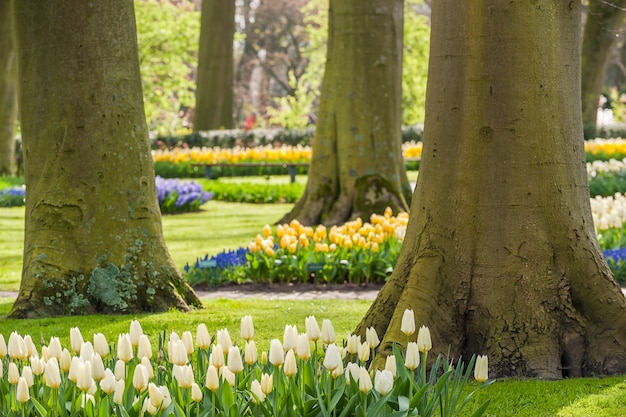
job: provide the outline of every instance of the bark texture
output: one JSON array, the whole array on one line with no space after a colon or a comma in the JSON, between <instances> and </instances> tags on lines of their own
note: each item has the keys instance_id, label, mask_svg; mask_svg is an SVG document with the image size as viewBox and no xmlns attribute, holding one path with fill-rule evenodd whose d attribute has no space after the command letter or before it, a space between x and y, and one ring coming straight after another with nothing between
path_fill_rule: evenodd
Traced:
<instances>
[{"instance_id":1,"label":"bark texture","mask_svg":"<svg viewBox=\"0 0 626 417\"><path fill-rule=\"evenodd\" d=\"M498 0L463 1L443 0L433 3L431 45L423 157L404 244L395 271L356 330L362 334L369 325L385 336L382 345L388 352L394 342L406 345L406 336L399 331L404 309L414 309L417 325L427 325L432 332L434 356L450 352L454 358L488 354L491 375L553 378L626 372L626 300L602 258L593 227L584 159L579 83L580 2L502 2Z\"/></svg>"},{"instance_id":2,"label":"bark texture","mask_svg":"<svg viewBox=\"0 0 626 417\"><path fill-rule=\"evenodd\" d=\"M622 32L626 13L626 1L622 0L613 1L597 0L589 0L587 11L587 17L583 33L582 54L582 76L581 80L582 90L581 94L583 121L586 137L594 138L596 134L597 113L599 97L601 93L612 51L619 39L618 35Z\"/></svg>"},{"instance_id":3,"label":"bark texture","mask_svg":"<svg viewBox=\"0 0 626 417\"><path fill-rule=\"evenodd\" d=\"M0 0L0 175L15 175L15 122L17 114L17 60L15 52L12 21L11 0Z\"/></svg>"},{"instance_id":4,"label":"bark texture","mask_svg":"<svg viewBox=\"0 0 626 417\"><path fill-rule=\"evenodd\" d=\"M163 238L142 98L138 61L133 0L109 0L105 2L19 0L15 5L19 69L19 88L27 191L23 272L19 295L10 313L10 317L32 317L72 313L161 311L173 308L185 310L201 303L171 260Z\"/></svg>"},{"instance_id":5,"label":"bark texture","mask_svg":"<svg viewBox=\"0 0 626 417\"><path fill-rule=\"evenodd\" d=\"M411 189L406 176L401 149L401 108L402 22L403 4L401 0L382 1L378 0L352 0L340 1L330 0L329 35L326 65L307 185L304 194L292 211L280 221L285 222L295 219L306 225L324 224L328 225L339 224L357 217L368 220L372 213L382 213L388 205L396 212L407 210L411 195Z\"/></svg>"},{"instance_id":6,"label":"bark texture","mask_svg":"<svg viewBox=\"0 0 626 417\"><path fill-rule=\"evenodd\" d=\"M196 105L194 117L194 130L199 131L214 129L233 129L233 84L234 72L233 49L233 38L235 30L235 0L203 0L201 12L201 27L197 76Z\"/></svg>"}]
</instances>

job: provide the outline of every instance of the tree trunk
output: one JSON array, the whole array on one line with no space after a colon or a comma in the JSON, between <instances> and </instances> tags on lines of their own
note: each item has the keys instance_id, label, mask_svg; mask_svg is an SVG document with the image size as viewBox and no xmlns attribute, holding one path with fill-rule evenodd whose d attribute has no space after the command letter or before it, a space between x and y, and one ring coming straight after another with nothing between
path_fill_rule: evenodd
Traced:
<instances>
[{"instance_id":1,"label":"tree trunk","mask_svg":"<svg viewBox=\"0 0 626 417\"><path fill-rule=\"evenodd\" d=\"M439 0L433 3L432 28L423 156L406 235L396 268L356 330L362 334L369 325L384 335L382 347L389 353L392 343L406 344L406 336L399 331L403 310L414 309L417 325L429 326L433 340L433 352L468 358L473 354L488 354L492 374L503 376L561 377L626 372L626 300L610 273L597 244L591 215L584 159L579 83L580 2L535 2L532 8L523 2Z\"/></svg>"},{"instance_id":2,"label":"tree trunk","mask_svg":"<svg viewBox=\"0 0 626 417\"><path fill-rule=\"evenodd\" d=\"M626 0L619 1L589 0L587 11L587 17L583 33L582 54L582 75L581 79L582 91L582 109L584 130L586 138L593 138L596 134L596 129L598 102L602 89L611 53L622 30L626 11Z\"/></svg>"},{"instance_id":3,"label":"tree trunk","mask_svg":"<svg viewBox=\"0 0 626 417\"><path fill-rule=\"evenodd\" d=\"M295 218L307 225L324 224L329 225L338 224L357 217L368 219L372 213L383 213L387 205L396 212L407 210L411 192L404 167L401 149L401 110L402 22L403 4L401 0L382 1L368 0L352 0L340 1L330 0L329 31L326 65L307 185L303 196L291 211L280 222L287 222Z\"/></svg>"},{"instance_id":4,"label":"tree trunk","mask_svg":"<svg viewBox=\"0 0 626 417\"><path fill-rule=\"evenodd\" d=\"M17 112L17 74L16 69L17 65L13 37L13 33L11 4L11 0L0 0L0 175L16 175L14 162L15 152L15 123Z\"/></svg>"},{"instance_id":5,"label":"tree trunk","mask_svg":"<svg viewBox=\"0 0 626 417\"><path fill-rule=\"evenodd\" d=\"M15 4L20 96L27 191L23 272L19 295L10 313L10 317L35 317L70 313L163 311L172 308L184 309L202 305L171 260L164 241L142 99L137 50L133 0L109 0L105 2L20 0Z\"/></svg>"},{"instance_id":6,"label":"tree trunk","mask_svg":"<svg viewBox=\"0 0 626 417\"><path fill-rule=\"evenodd\" d=\"M197 77L196 104L194 119L194 130L200 131L223 128L229 129L233 128L233 73L234 69L233 50L233 38L235 30L235 0L202 0L201 28Z\"/></svg>"}]
</instances>

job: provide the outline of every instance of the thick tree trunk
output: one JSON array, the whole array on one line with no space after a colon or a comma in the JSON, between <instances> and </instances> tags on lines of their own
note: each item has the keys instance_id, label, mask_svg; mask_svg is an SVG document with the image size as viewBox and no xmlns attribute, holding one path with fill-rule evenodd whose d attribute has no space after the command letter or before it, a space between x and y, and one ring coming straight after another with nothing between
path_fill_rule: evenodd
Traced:
<instances>
[{"instance_id":1,"label":"thick tree trunk","mask_svg":"<svg viewBox=\"0 0 626 417\"><path fill-rule=\"evenodd\" d=\"M582 54L582 75L581 79L582 93L581 91L583 121L586 138L595 138L597 117L598 102L602 89L611 53L618 39L617 35L621 33L626 15L626 0L617 1L590 0L587 9L587 17L583 33Z\"/></svg>"},{"instance_id":2,"label":"thick tree trunk","mask_svg":"<svg viewBox=\"0 0 626 417\"><path fill-rule=\"evenodd\" d=\"M292 211L283 218L281 222L297 219L304 224L339 224L356 217L368 219L372 213L382 213L388 205L396 212L407 210L411 192L404 167L401 149L401 108L402 19L403 1L350 0L344 1L330 0L327 58L308 180L304 194Z\"/></svg>"},{"instance_id":3,"label":"thick tree trunk","mask_svg":"<svg viewBox=\"0 0 626 417\"><path fill-rule=\"evenodd\" d=\"M201 28L197 77L196 104L194 119L194 130L199 131L222 128L233 129L233 74L234 70L233 49L233 38L235 30L235 0L202 0Z\"/></svg>"},{"instance_id":4,"label":"thick tree trunk","mask_svg":"<svg viewBox=\"0 0 626 417\"><path fill-rule=\"evenodd\" d=\"M14 161L15 153L15 123L17 112L17 60L15 54L13 35L11 4L11 0L0 0L0 175L15 175L15 165Z\"/></svg>"},{"instance_id":5,"label":"thick tree trunk","mask_svg":"<svg viewBox=\"0 0 626 417\"><path fill-rule=\"evenodd\" d=\"M426 325L432 331L434 354L450 352L453 357L488 354L492 374L555 378L570 376L626 372L626 300L609 271L598 246L591 217L584 159L580 98L579 32L580 2L536 2L534 8L523 2L441 0L433 3L432 28L423 156L405 240L395 271L356 330L362 334L369 325L384 335L383 348L389 350L392 343L406 344L406 336L400 333L401 316L406 308L415 310L417 325Z\"/></svg>"},{"instance_id":6,"label":"thick tree trunk","mask_svg":"<svg viewBox=\"0 0 626 417\"><path fill-rule=\"evenodd\" d=\"M175 307L185 310L192 306L200 306L200 301L172 262L164 242L144 113L137 54L136 31L132 0L109 0L105 2L19 0L15 5L19 67L19 88L25 161L25 180L27 187L24 262L20 292L11 312L10 317L30 317L71 313L161 311Z\"/></svg>"}]
</instances>

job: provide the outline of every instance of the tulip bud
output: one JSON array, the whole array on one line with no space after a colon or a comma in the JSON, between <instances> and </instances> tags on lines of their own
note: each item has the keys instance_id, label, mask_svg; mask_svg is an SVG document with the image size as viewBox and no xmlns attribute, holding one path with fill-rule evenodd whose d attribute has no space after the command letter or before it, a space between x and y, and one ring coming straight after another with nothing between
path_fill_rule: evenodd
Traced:
<instances>
[{"instance_id":1,"label":"tulip bud","mask_svg":"<svg viewBox=\"0 0 626 417\"><path fill-rule=\"evenodd\" d=\"M91 402L93 407L94 405L95 407L95 399L93 395L88 393L83 393L83 394L81 397L81 406L83 409L87 406L87 402Z\"/></svg>"},{"instance_id":2,"label":"tulip bud","mask_svg":"<svg viewBox=\"0 0 626 417\"><path fill-rule=\"evenodd\" d=\"M261 390L263 394L268 395L272 392L273 388L273 375L268 375L267 373L263 373L261 377Z\"/></svg>"},{"instance_id":3,"label":"tulip bud","mask_svg":"<svg viewBox=\"0 0 626 417\"><path fill-rule=\"evenodd\" d=\"M13 385L17 384L20 378L19 371L17 366L14 362L10 362L8 368L8 373L7 378L9 383Z\"/></svg>"},{"instance_id":4,"label":"tulip bud","mask_svg":"<svg viewBox=\"0 0 626 417\"><path fill-rule=\"evenodd\" d=\"M316 320L314 316L310 316L305 319L305 326L307 335L310 340L315 342L321 338L321 332Z\"/></svg>"},{"instance_id":5,"label":"tulip bud","mask_svg":"<svg viewBox=\"0 0 626 417\"><path fill-rule=\"evenodd\" d=\"M126 364L121 360L117 360L115 364L114 370L114 374L117 381L121 380L122 379L126 379Z\"/></svg>"},{"instance_id":6,"label":"tulip bud","mask_svg":"<svg viewBox=\"0 0 626 417\"><path fill-rule=\"evenodd\" d=\"M221 368L220 369L222 380L227 382L231 387L234 386L235 382L235 374L226 366Z\"/></svg>"},{"instance_id":7,"label":"tulip bud","mask_svg":"<svg viewBox=\"0 0 626 417\"><path fill-rule=\"evenodd\" d=\"M164 409L168 407L171 403L172 401L171 396L169 390L167 386L160 386L159 389L163 395L163 399L162 408Z\"/></svg>"},{"instance_id":8,"label":"tulip bud","mask_svg":"<svg viewBox=\"0 0 626 417\"><path fill-rule=\"evenodd\" d=\"M91 361L91 358L94 353L93 345L88 341L83 343L80 350L80 354L79 356L82 361Z\"/></svg>"},{"instance_id":9,"label":"tulip bud","mask_svg":"<svg viewBox=\"0 0 626 417\"><path fill-rule=\"evenodd\" d=\"M227 352L230 348L232 346L232 342L229 334L227 329L222 329L217 331L217 342L222 348L224 352Z\"/></svg>"},{"instance_id":10,"label":"tulip bud","mask_svg":"<svg viewBox=\"0 0 626 417\"><path fill-rule=\"evenodd\" d=\"M189 388L193 385L194 379L193 368L189 365L185 365L180 367L178 382L180 387L185 388Z\"/></svg>"},{"instance_id":11,"label":"tulip bud","mask_svg":"<svg viewBox=\"0 0 626 417\"><path fill-rule=\"evenodd\" d=\"M359 389L361 392L368 393L372 388L373 387L371 378L366 368L362 367L360 368L359 381Z\"/></svg>"},{"instance_id":12,"label":"tulip bud","mask_svg":"<svg viewBox=\"0 0 626 417\"><path fill-rule=\"evenodd\" d=\"M261 363L262 365L266 365L268 362L268 351L262 351L261 358Z\"/></svg>"},{"instance_id":13,"label":"tulip bud","mask_svg":"<svg viewBox=\"0 0 626 417\"><path fill-rule=\"evenodd\" d=\"M178 340L180 340L180 338L176 332L173 331L170 333L169 342L174 342Z\"/></svg>"},{"instance_id":14,"label":"tulip bud","mask_svg":"<svg viewBox=\"0 0 626 417\"><path fill-rule=\"evenodd\" d=\"M488 379L488 357L484 355L479 355L476 360L475 365L474 376L476 381L482 383Z\"/></svg>"},{"instance_id":15,"label":"tulip bud","mask_svg":"<svg viewBox=\"0 0 626 417\"><path fill-rule=\"evenodd\" d=\"M370 347L367 342L360 344L358 348L358 357L360 361L364 363L368 361L370 357Z\"/></svg>"},{"instance_id":16,"label":"tulip bud","mask_svg":"<svg viewBox=\"0 0 626 417\"><path fill-rule=\"evenodd\" d=\"M249 341L253 339L254 335L254 330L253 321L251 316L247 315L247 316L242 317L241 321L240 330L240 334L241 338L247 341Z\"/></svg>"},{"instance_id":17,"label":"tulip bud","mask_svg":"<svg viewBox=\"0 0 626 417\"><path fill-rule=\"evenodd\" d=\"M236 346L232 346L229 350L228 357L228 368L235 374L240 373L243 369L243 365L241 356L239 348Z\"/></svg>"},{"instance_id":18,"label":"tulip bud","mask_svg":"<svg viewBox=\"0 0 626 417\"><path fill-rule=\"evenodd\" d=\"M133 350L131 340L129 334L120 334L118 338L117 354L117 358L122 361L126 363L130 361L133 357Z\"/></svg>"},{"instance_id":19,"label":"tulip bud","mask_svg":"<svg viewBox=\"0 0 626 417\"><path fill-rule=\"evenodd\" d=\"M283 338L283 349L286 351L296 348L298 334L296 326L286 325L285 328Z\"/></svg>"},{"instance_id":20,"label":"tulip bud","mask_svg":"<svg viewBox=\"0 0 626 417\"><path fill-rule=\"evenodd\" d=\"M279 366L283 364L284 360L284 351L282 345L278 339L274 339L270 341L269 359L270 363L275 366Z\"/></svg>"},{"instance_id":21,"label":"tulip bud","mask_svg":"<svg viewBox=\"0 0 626 417\"><path fill-rule=\"evenodd\" d=\"M94 383L91 373L91 366L90 362L86 362L79 360L76 363L76 379L75 383L78 388L83 391L89 391Z\"/></svg>"},{"instance_id":22,"label":"tulip bud","mask_svg":"<svg viewBox=\"0 0 626 417\"><path fill-rule=\"evenodd\" d=\"M104 370L104 377L101 379L100 384L102 391L108 395L115 391L116 381L115 377L112 371L108 368Z\"/></svg>"},{"instance_id":23,"label":"tulip bud","mask_svg":"<svg viewBox=\"0 0 626 417\"><path fill-rule=\"evenodd\" d=\"M157 408L149 397L145 397L143 402L141 415L145 417L146 413L149 415L154 415L158 412L158 408Z\"/></svg>"},{"instance_id":24,"label":"tulip bud","mask_svg":"<svg viewBox=\"0 0 626 417\"><path fill-rule=\"evenodd\" d=\"M97 382L101 381L104 377L105 373L105 368L102 359L99 354L93 353L91 359L91 370L93 379Z\"/></svg>"},{"instance_id":25,"label":"tulip bud","mask_svg":"<svg viewBox=\"0 0 626 417\"><path fill-rule=\"evenodd\" d=\"M67 372L70 370L72 359L70 352L65 348L64 348L61 354L60 360L59 362L60 368L62 372Z\"/></svg>"},{"instance_id":26,"label":"tulip bud","mask_svg":"<svg viewBox=\"0 0 626 417\"><path fill-rule=\"evenodd\" d=\"M205 385L208 389L214 392L218 390L219 388L218 368L217 368L213 365L209 365L206 376Z\"/></svg>"},{"instance_id":27,"label":"tulip bud","mask_svg":"<svg viewBox=\"0 0 626 417\"><path fill-rule=\"evenodd\" d=\"M182 366L186 364L188 360L187 351L184 343L181 339L171 343L171 357L172 363L177 365Z\"/></svg>"},{"instance_id":28,"label":"tulip bud","mask_svg":"<svg viewBox=\"0 0 626 417\"><path fill-rule=\"evenodd\" d=\"M160 408L163 402L164 398L163 394L159 388L153 383L149 383L148 389L149 393L149 397L150 401L152 404L156 409Z\"/></svg>"},{"instance_id":29,"label":"tulip bud","mask_svg":"<svg viewBox=\"0 0 626 417\"><path fill-rule=\"evenodd\" d=\"M374 327L370 327L366 329L366 342L369 346L369 347L373 349L377 347L380 343L377 333Z\"/></svg>"},{"instance_id":30,"label":"tulip bud","mask_svg":"<svg viewBox=\"0 0 626 417\"><path fill-rule=\"evenodd\" d=\"M197 383L193 382L191 388L191 397L194 402L198 403L203 400L203 395L201 390Z\"/></svg>"},{"instance_id":31,"label":"tulip bud","mask_svg":"<svg viewBox=\"0 0 626 417\"><path fill-rule=\"evenodd\" d=\"M72 327L74 328L70 328L70 345L75 354L79 354L82 346L84 342L82 335L78 327Z\"/></svg>"},{"instance_id":32,"label":"tulip bud","mask_svg":"<svg viewBox=\"0 0 626 417\"><path fill-rule=\"evenodd\" d=\"M253 395L251 399L256 404L265 401L266 396L263 392L261 385L258 380L253 380L251 384L251 392Z\"/></svg>"},{"instance_id":33,"label":"tulip bud","mask_svg":"<svg viewBox=\"0 0 626 417\"><path fill-rule=\"evenodd\" d=\"M32 370L33 369L29 366L24 366L22 369L22 375L21 375L26 381L28 385L28 387L32 387L33 383L34 385L34 380Z\"/></svg>"},{"instance_id":34,"label":"tulip bud","mask_svg":"<svg viewBox=\"0 0 626 417\"><path fill-rule=\"evenodd\" d=\"M389 355L391 356L387 356L385 364L385 370L387 370L391 372L394 378L396 377L397 373L397 369L395 357L394 355Z\"/></svg>"},{"instance_id":35,"label":"tulip bud","mask_svg":"<svg viewBox=\"0 0 626 417\"><path fill-rule=\"evenodd\" d=\"M8 352L6 343L3 335L1 333L0 335L0 359L1 359L7 356Z\"/></svg>"},{"instance_id":36,"label":"tulip bud","mask_svg":"<svg viewBox=\"0 0 626 417\"><path fill-rule=\"evenodd\" d=\"M96 333L94 336L94 340L93 344L94 350L102 359L108 356L110 352L108 343L104 334L100 333Z\"/></svg>"},{"instance_id":37,"label":"tulip bud","mask_svg":"<svg viewBox=\"0 0 626 417\"><path fill-rule=\"evenodd\" d=\"M415 324L414 313L412 309L406 309L403 314L401 325L401 332L408 336L412 335L415 331Z\"/></svg>"},{"instance_id":38,"label":"tulip bud","mask_svg":"<svg viewBox=\"0 0 626 417\"><path fill-rule=\"evenodd\" d=\"M130 324L129 336L130 338L131 344L133 347L137 347L139 343L139 339L143 332L142 328L140 324L137 320L132 320Z\"/></svg>"},{"instance_id":39,"label":"tulip bud","mask_svg":"<svg viewBox=\"0 0 626 417\"><path fill-rule=\"evenodd\" d=\"M149 380L153 378L154 376L154 371L152 365L150 361L147 357L143 356L141 360L141 363L145 368L148 374L148 378Z\"/></svg>"},{"instance_id":40,"label":"tulip bud","mask_svg":"<svg viewBox=\"0 0 626 417\"><path fill-rule=\"evenodd\" d=\"M138 364L135 368L132 382L135 389L141 393L147 389L149 380L148 376L148 372L144 365Z\"/></svg>"},{"instance_id":41,"label":"tulip bud","mask_svg":"<svg viewBox=\"0 0 626 417\"><path fill-rule=\"evenodd\" d=\"M190 331L184 331L182 335L181 339L185 348L187 355L191 355L194 351L193 337Z\"/></svg>"},{"instance_id":42,"label":"tulip bud","mask_svg":"<svg viewBox=\"0 0 626 417\"><path fill-rule=\"evenodd\" d=\"M423 353L428 351L432 349L432 345L430 333L429 328L425 326L421 326L418 332L417 343L419 351Z\"/></svg>"},{"instance_id":43,"label":"tulip bud","mask_svg":"<svg viewBox=\"0 0 626 417\"><path fill-rule=\"evenodd\" d=\"M16 332L12 332L9 337L8 346L8 353L11 359L15 359L22 360L28 356L28 351L25 343L23 338Z\"/></svg>"},{"instance_id":44,"label":"tulip bud","mask_svg":"<svg viewBox=\"0 0 626 417\"><path fill-rule=\"evenodd\" d=\"M348 335L347 349L348 353L352 354L356 354L358 353L358 349L361 343L360 338L360 336L356 335Z\"/></svg>"},{"instance_id":45,"label":"tulip bud","mask_svg":"<svg viewBox=\"0 0 626 417\"><path fill-rule=\"evenodd\" d=\"M383 395L383 396L390 392L393 388L393 375L389 370L385 370L381 371L377 370L375 375L374 384L376 391Z\"/></svg>"},{"instance_id":46,"label":"tulip bud","mask_svg":"<svg viewBox=\"0 0 626 417\"><path fill-rule=\"evenodd\" d=\"M137 357L140 358L147 357L145 358L151 359L152 357L152 349L150 341L147 335L143 334L139 337L138 349L137 352Z\"/></svg>"},{"instance_id":47,"label":"tulip bud","mask_svg":"<svg viewBox=\"0 0 626 417\"><path fill-rule=\"evenodd\" d=\"M115 404L122 404L125 387L125 383L124 379L121 379L117 381L115 388L113 400Z\"/></svg>"},{"instance_id":48,"label":"tulip bud","mask_svg":"<svg viewBox=\"0 0 626 417\"><path fill-rule=\"evenodd\" d=\"M245 343L245 361L248 365L252 365L257 362L257 357L258 353L257 349L256 344L253 339Z\"/></svg>"},{"instance_id":49,"label":"tulip bud","mask_svg":"<svg viewBox=\"0 0 626 417\"><path fill-rule=\"evenodd\" d=\"M338 367L341 362L341 358L339 350L337 346L333 343L327 346L324 358L323 365L327 370L331 371Z\"/></svg>"},{"instance_id":50,"label":"tulip bud","mask_svg":"<svg viewBox=\"0 0 626 417\"><path fill-rule=\"evenodd\" d=\"M360 368L358 364L351 362L346 365L345 370L345 376L347 385L351 385L352 381L358 383L359 378L360 374Z\"/></svg>"},{"instance_id":51,"label":"tulip bud","mask_svg":"<svg viewBox=\"0 0 626 417\"><path fill-rule=\"evenodd\" d=\"M196 345L202 349L206 349L210 346L211 342L211 338L207 328L203 322L198 325L196 336Z\"/></svg>"},{"instance_id":52,"label":"tulip bud","mask_svg":"<svg viewBox=\"0 0 626 417\"><path fill-rule=\"evenodd\" d=\"M311 356L309 337L308 337L307 333L303 333L298 335L297 344L295 349L298 356L301 360L308 360Z\"/></svg>"},{"instance_id":53,"label":"tulip bud","mask_svg":"<svg viewBox=\"0 0 626 417\"><path fill-rule=\"evenodd\" d=\"M60 360L63 351L58 337L51 337L50 342L48 346L48 353L50 357L54 357L58 360Z\"/></svg>"},{"instance_id":54,"label":"tulip bud","mask_svg":"<svg viewBox=\"0 0 626 417\"><path fill-rule=\"evenodd\" d=\"M335 369L331 371L331 374L334 379L336 379L342 376L343 376L344 372L343 363L339 361L339 365Z\"/></svg>"},{"instance_id":55,"label":"tulip bud","mask_svg":"<svg viewBox=\"0 0 626 417\"><path fill-rule=\"evenodd\" d=\"M333 326L330 320L326 319L325 318L322 322L322 327L321 332L322 342L327 345L333 344L335 341L335 334Z\"/></svg>"},{"instance_id":56,"label":"tulip bud","mask_svg":"<svg viewBox=\"0 0 626 417\"><path fill-rule=\"evenodd\" d=\"M213 347L210 358L210 361L212 365L219 369L220 368L224 365L224 357L222 345L218 344Z\"/></svg>"},{"instance_id":57,"label":"tulip bud","mask_svg":"<svg viewBox=\"0 0 626 417\"><path fill-rule=\"evenodd\" d=\"M40 375L43 373L44 369L45 363L43 360L36 357L31 357L30 360L30 365L32 369L32 371L34 375Z\"/></svg>"},{"instance_id":58,"label":"tulip bud","mask_svg":"<svg viewBox=\"0 0 626 417\"><path fill-rule=\"evenodd\" d=\"M417 343L413 342L409 342L407 346L406 351L405 365L408 369L413 370L419 366L420 362L420 358Z\"/></svg>"},{"instance_id":59,"label":"tulip bud","mask_svg":"<svg viewBox=\"0 0 626 417\"><path fill-rule=\"evenodd\" d=\"M61 379L58 361L55 357L51 357L45 364L44 376L45 382L47 386L53 389L57 389L61 383Z\"/></svg>"},{"instance_id":60,"label":"tulip bud","mask_svg":"<svg viewBox=\"0 0 626 417\"><path fill-rule=\"evenodd\" d=\"M29 388L27 382L24 377L19 377L17 383L16 398L17 402L22 403L22 404L28 401L29 401L30 397Z\"/></svg>"},{"instance_id":61,"label":"tulip bud","mask_svg":"<svg viewBox=\"0 0 626 417\"><path fill-rule=\"evenodd\" d=\"M39 357L38 352L36 347L33 341L31 336L28 334L23 337L26 348L27 354L29 357L32 356Z\"/></svg>"},{"instance_id":62,"label":"tulip bud","mask_svg":"<svg viewBox=\"0 0 626 417\"><path fill-rule=\"evenodd\" d=\"M42 346L41 352L41 356L44 362L50 359L51 356L50 355L49 351L48 346Z\"/></svg>"},{"instance_id":63,"label":"tulip bud","mask_svg":"<svg viewBox=\"0 0 626 417\"><path fill-rule=\"evenodd\" d=\"M286 355L283 370L286 376L289 377L294 376L297 372L297 367L295 355L293 350L289 350Z\"/></svg>"}]
</instances>

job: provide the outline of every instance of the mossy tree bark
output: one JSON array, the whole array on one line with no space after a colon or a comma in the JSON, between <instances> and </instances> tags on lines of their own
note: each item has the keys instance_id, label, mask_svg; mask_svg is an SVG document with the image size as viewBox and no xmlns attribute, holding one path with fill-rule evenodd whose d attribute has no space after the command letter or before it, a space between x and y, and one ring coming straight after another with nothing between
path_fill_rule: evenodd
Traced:
<instances>
[{"instance_id":1,"label":"mossy tree bark","mask_svg":"<svg viewBox=\"0 0 626 417\"><path fill-rule=\"evenodd\" d=\"M15 52L12 21L11 0L0 0L0 175L15 175L15 165L14 161L15 151L15 122L17 114L17 60Z\"/></svg>"},{"instance_id":2,"label":"mossy tree bark","mask_svg":"<svg viewBox=\"0 0 626 417\"><path fill-rule=\"evenodd\" d=\"M404 309L414 309L417 325L428 325L432 334L434 355L450 353L455 358L487 353L492 375L515 375L550 378L626 372L626 300L603 259L597 243L591 216L584 158L580 104L580 62L579 57L580 1L520 2L444 0L433 2L430 63L426 104L424 147L420 173L411 207L406 236L396 268L356 330L360 334L371 325L383 336L382 349L389 353L392 343L406 344L406 336L399 331Z\"/></svg>"},{"instance_id":3,"label":"mossy tree bark","mask_svg":"<svg viewBox=\"0 0 626 417\"><path fill-rule=\"evenodd\" d=\"M196 103L194 118L194 130L199 131L224 128L233 128L233 85L234 71L233 48L233 38L235 30L235 0L203 0L201 11L201 27L197 76Z\"/></svg>"},{"instance_id":4,"label":"mossy tree bark","mask_svg":"<svg viewBox=\"0 0 626 417\"><path fill-rule=\"evenodd\" d=\"M20 99L27 190L23 272L19 295L10 313L10 317L35 317L70 313L163 311L172 308L186 310L201 303L171 260L164 241L142 99L137 50L133 0L109 0L105 2L21 0L15 3Z\"/></svg>"},{"instance_id":5,"label":"mossy tree bark","mask_svg":"<svg viewBox=\"0 0 626 417\"><path fill-rule=\"evenodd\" d=\"M623 30L624 20L626 16L626 0L618 1L590 0L587 9L587 17L583 33L582 54L582 76L581 81L582 89L581 93L583 121L586 137L593 138L596 134L598 100L602 90L611 53L617 42L619 33Z\"/></svg>"},{"instance_id":6,"label":"mossy tree bark","mask_svg":"<svg viewBox=\"0 0 626 417\"><path fill-rule=\"evenodd\" d=\"M339 224L356 217L368 220L372 213L382 213L388 205L396 212L407 210L411 192L404 166L401 149L401 83L403 2L399 0L382 1L370 0L330 0L329 33L326 64L307 186L302 197L291 211L280 222L296 219L307 225L324 224L328 225Z\"/></svg>"}]
</instances>

